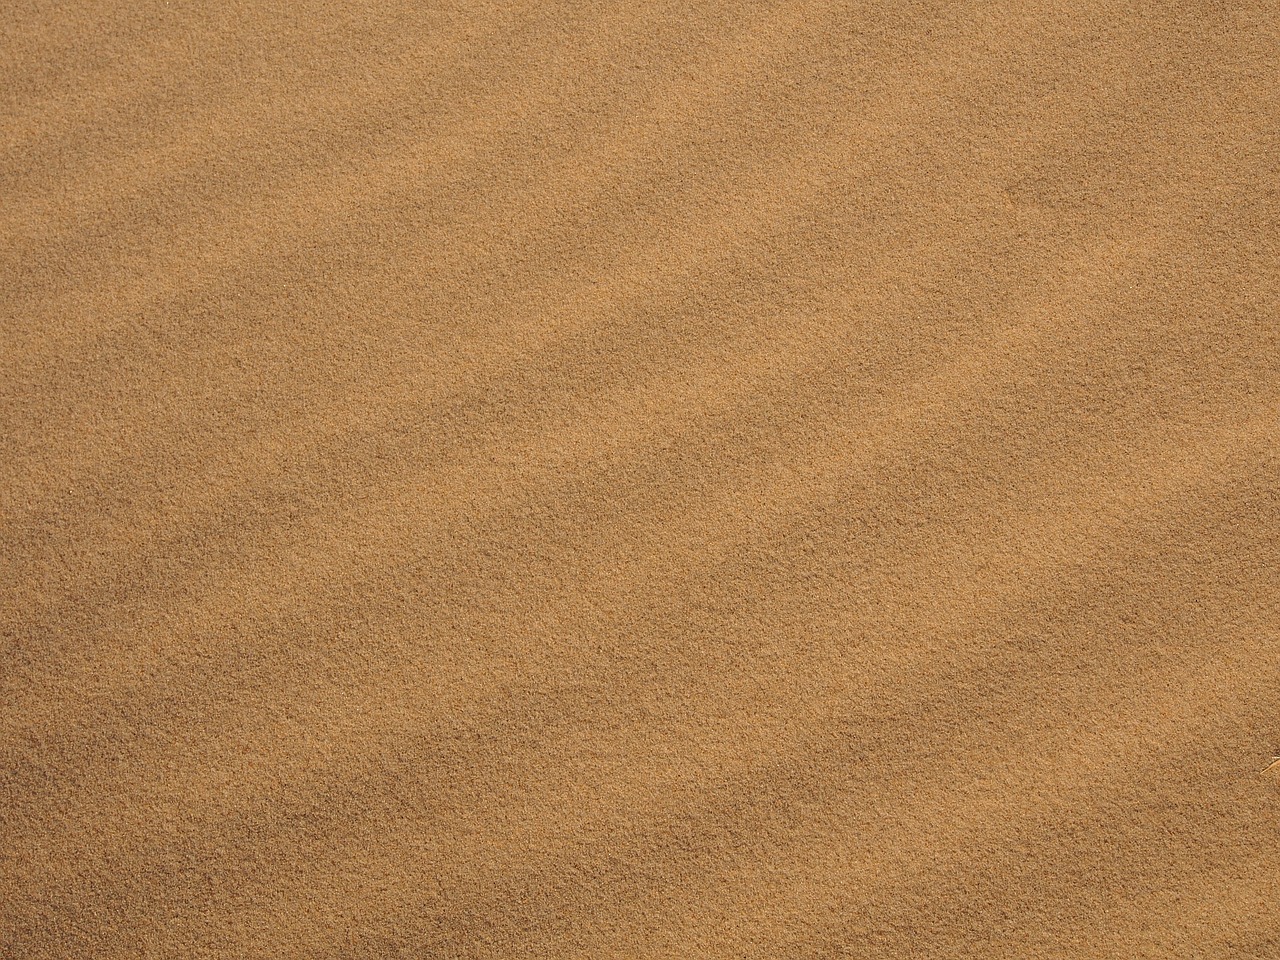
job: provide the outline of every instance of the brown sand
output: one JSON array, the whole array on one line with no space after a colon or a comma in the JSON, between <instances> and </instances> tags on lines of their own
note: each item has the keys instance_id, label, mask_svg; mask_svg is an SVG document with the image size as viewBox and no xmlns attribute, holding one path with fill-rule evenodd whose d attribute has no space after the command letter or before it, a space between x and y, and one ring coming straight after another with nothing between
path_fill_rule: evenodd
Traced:
<instances>
[{"instance_id":1,"label":"brown sand","mask_svg":"<svg viewBox=\"0 0 1280 960\"><path fill-rule=\"evenodd\" d=\"M309 4L7 0L0 29L0 590L2 594L0 956L7 958L1002 958L1280 958L1280 767L1264 770L1280 746L1280 11L1278 3L376 2Z\"/></svg>"}]
</instances>

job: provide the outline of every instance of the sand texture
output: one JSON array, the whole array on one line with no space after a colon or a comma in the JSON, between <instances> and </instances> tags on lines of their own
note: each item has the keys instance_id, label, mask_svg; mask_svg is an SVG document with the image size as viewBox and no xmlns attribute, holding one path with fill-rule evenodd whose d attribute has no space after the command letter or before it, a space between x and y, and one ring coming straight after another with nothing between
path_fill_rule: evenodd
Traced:
<instances>
[{"instance_id":1,"label":"sand texture","mask_svg":"<svg viewBox=\"0 0 1280 960\"><path fill-rule=\"evenodd\" d=\"M1280 958L1280 737L1280 1L743 2L6 0L0 4L0 959L676 960Z\"/></svg>"}]
</instances>

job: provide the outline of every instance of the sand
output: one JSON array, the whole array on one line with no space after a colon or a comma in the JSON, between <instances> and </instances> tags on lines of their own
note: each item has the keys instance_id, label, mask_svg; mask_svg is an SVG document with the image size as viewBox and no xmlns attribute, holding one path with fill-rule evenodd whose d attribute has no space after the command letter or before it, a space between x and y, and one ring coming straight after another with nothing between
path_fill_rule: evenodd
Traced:
<instances>
[{"instance_id":1,"label":"sand","mask_svg":"<svg viewBox=\"0 0 1280 960\"><path fill-rule=\"evenodd\" d=\"M0 958L1280 958L1280 643L1280 8L1274 3L401 2L229 3L9 0L0 33Z\"/></svg>"}]
</instances>

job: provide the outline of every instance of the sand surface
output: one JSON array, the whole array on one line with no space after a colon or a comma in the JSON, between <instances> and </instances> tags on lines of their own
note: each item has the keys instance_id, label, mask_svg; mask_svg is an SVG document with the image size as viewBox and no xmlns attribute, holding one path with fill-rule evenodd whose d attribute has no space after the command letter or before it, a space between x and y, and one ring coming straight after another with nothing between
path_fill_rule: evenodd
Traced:
<instances>
[{"instance_id":1,"label":"sand surface","mask_svg":"<svg viewBox=\"0 0 1280 960\"><path fill-rule=\"evenodd\" d=\"M0 31L0 958L136 958L1280 958L1280 704L1280 3L1268 2L291 2L6 1Z\"/></svg>"}]
</instances>

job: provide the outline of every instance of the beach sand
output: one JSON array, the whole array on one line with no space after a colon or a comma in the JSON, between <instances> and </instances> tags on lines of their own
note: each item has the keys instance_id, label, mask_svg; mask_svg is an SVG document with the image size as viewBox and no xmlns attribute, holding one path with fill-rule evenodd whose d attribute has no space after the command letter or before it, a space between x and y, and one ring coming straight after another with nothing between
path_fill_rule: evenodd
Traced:
<instances>
[{"instance_id":1,"label":"beach sand","mask_svg":"<svg viewBox=\"0 0 1280 960\"><path fill-rule=\"evenodd\" d=\"M50 958L1280 958L1280 936L1280 628L1280 8L1273 2L355 2L223 3L9 0L0 31L0 958Z\"/></svg>"}]
</instances>

